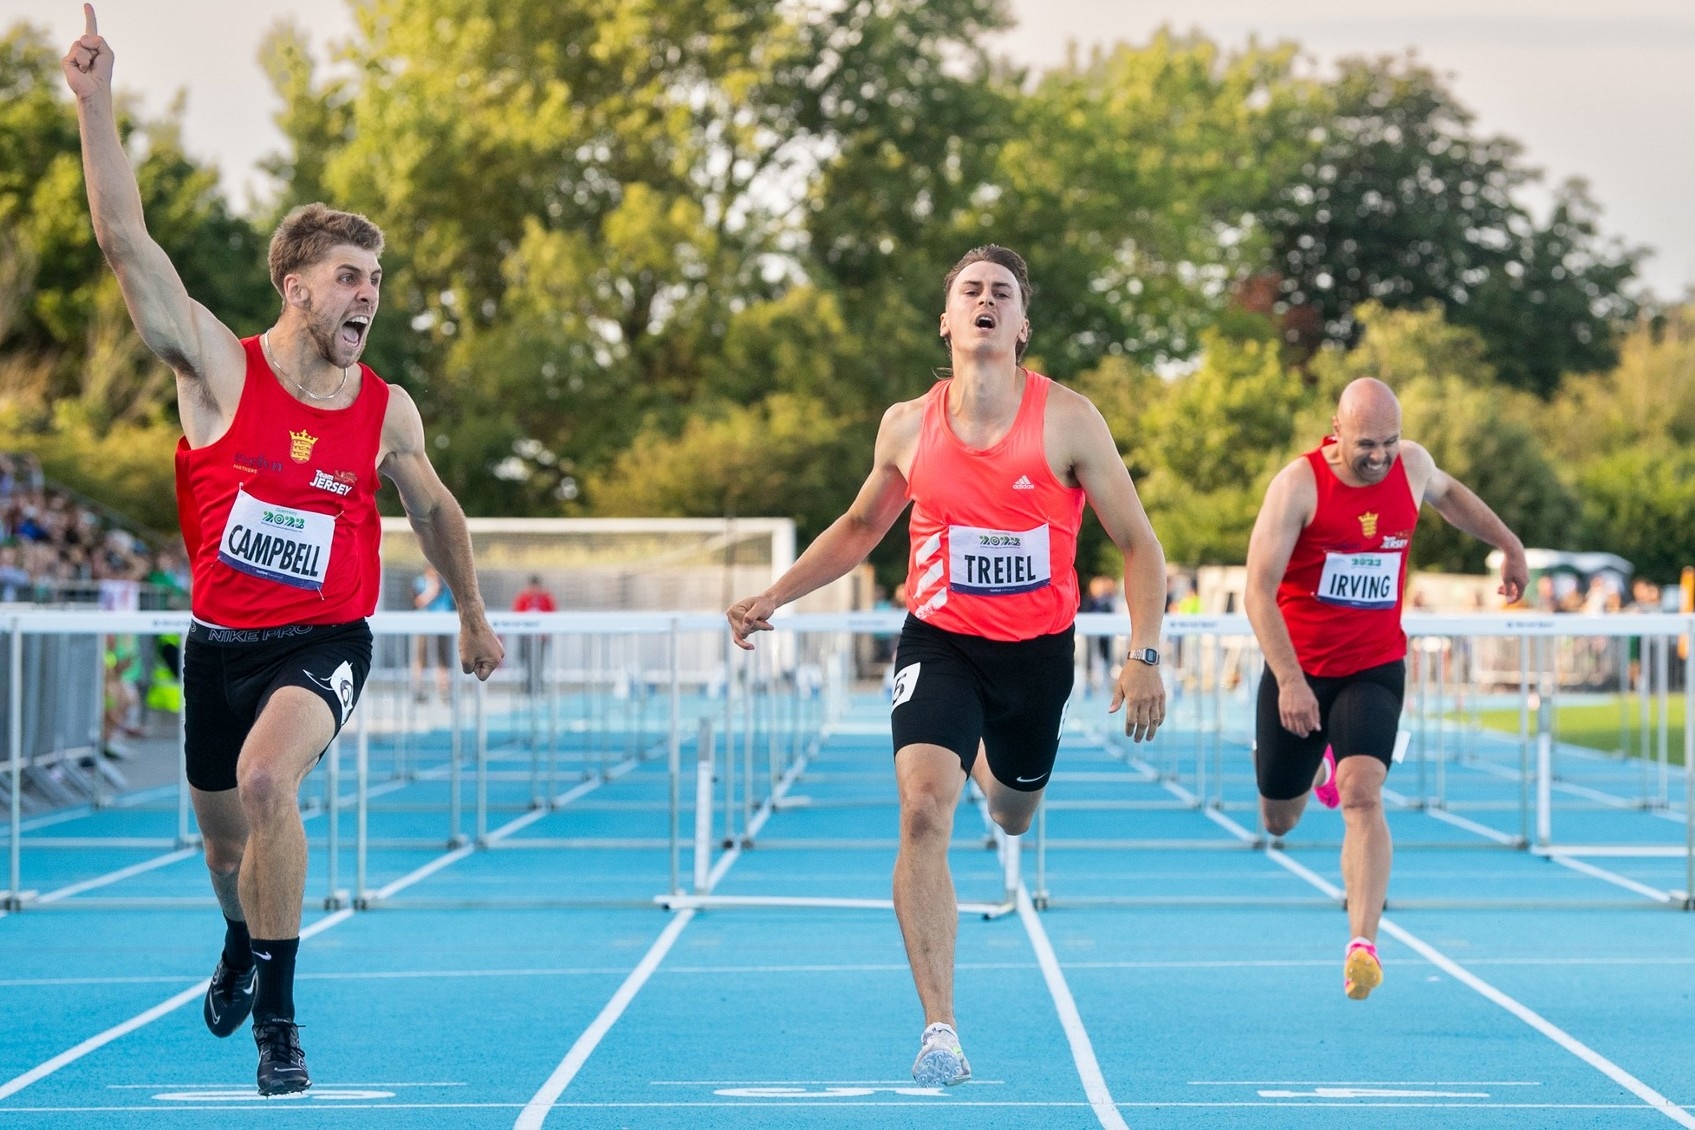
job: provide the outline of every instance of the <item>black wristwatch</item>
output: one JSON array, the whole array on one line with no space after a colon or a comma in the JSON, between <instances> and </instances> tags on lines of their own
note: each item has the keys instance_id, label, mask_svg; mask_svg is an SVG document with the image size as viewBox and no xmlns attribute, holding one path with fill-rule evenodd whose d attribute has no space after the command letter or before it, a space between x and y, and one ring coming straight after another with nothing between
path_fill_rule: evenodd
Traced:
<instances>
[{"instance_id":1,"label":"black wristwatch","mask_svg":"<svg viewBox=\"0 0 1695 1130\"><path fill-rule=\"evenodd\" d=\"M1127 655L1127 659L1140 661L1150 666L1157 666L1160 661L1160 655L1158 651L1152 648L1130 650Z\"/></svg>"}]
</instances>

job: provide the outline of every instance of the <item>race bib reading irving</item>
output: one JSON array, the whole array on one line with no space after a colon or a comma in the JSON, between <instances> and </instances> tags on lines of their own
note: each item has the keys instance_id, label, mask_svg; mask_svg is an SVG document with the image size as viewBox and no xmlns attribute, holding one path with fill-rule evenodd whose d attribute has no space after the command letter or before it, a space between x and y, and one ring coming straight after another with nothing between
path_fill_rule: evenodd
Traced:
<instances>
[{"instance_id":1,"label":"race bib reading irving","mask_svg":"<svg viewBox=\"0 0 1695 1130\"><path fill-rule=\"evenodd\" d=\"M239 489L219 546L219 561L247 574L313 591L322 589L329 561L335 522L333 516L312 511L265 503Z\"/></svg>"},{"instance_id":2,"label":"race bib reading irving","mask_svg":"<svg viewBox=\"0 0 1695 1130\"><path fill-rule=\"evenodd\" d=\"M956 525L949 527L949 587L952 591L978 595L997 596L1028 592L1045 587L1051 583L1051 562L1049 552L1049 527L1045 524L1026 531L1006 531Z\"/></svg>"},{"instance_id":3,"label":"race bib reading irving","mask_svg":"<svg viewBox=\"0 0 1695 1130\"><path fill-rule=\"evenodd\" d=\"M1338 553L1332 552L1327 555L1316 597L1322 602L1351 608L1374 609L1394 608L1399 594L1402 553Z\"/></svg>"}]
</instances>

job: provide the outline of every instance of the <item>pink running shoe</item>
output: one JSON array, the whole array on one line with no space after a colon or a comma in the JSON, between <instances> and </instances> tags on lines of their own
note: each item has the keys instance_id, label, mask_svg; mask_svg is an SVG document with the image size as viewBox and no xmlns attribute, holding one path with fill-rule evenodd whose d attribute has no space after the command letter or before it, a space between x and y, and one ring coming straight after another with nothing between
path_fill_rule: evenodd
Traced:
<instances>
[{"instance_id":1,"label":"pink running shoe","mask_svg":"<svg viewBox=\"0 0 1695 1130\"><path fill-rule=\"evenodd\" d=\"M1323 757L1324 780L1314 786L1313 791L1315 796L1324 807L1331 809L1338 808L1340 803L1339 790L1335 784L1337 768L1333 748L1327 745Z\"/></svg>"},{"instance_id":2,"label":"pink running shoe","mask_svg":"<svg viewBox=\"0 0 1695 1130\"><path fill-rule=\"evenodd\" d=\"M1350 944L1347 951L1344 968L1344 992L1350 999L1363 1000L1383 981L1383 971L1374 945L1362 938L1356 938Z\"/></svg>"}]
</instances>

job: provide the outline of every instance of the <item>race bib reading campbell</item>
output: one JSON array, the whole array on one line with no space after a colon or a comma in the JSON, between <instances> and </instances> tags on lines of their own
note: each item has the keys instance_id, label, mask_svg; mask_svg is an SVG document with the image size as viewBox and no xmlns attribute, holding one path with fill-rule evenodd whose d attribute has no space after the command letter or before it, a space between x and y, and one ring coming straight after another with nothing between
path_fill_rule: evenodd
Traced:
<instances>
[{"instance_id":1,"label":"race bib reading campbell","mask_svg":"<svg viewBox=\"0 0 1695 1130\"><path fill-rule=\"evenodd\" d=\"M219 560L244 573L300 588L317 591L322 588L328 567L335 523L333 515L266 503L239 489L219 546Z\"/></svg>"}]
</instances>

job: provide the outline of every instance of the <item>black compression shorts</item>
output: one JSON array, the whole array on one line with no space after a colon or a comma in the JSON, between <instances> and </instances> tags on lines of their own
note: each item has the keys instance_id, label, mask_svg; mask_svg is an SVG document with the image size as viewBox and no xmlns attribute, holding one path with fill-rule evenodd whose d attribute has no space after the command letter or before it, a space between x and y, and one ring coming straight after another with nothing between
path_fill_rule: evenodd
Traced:
<instances>
[{"instance_id":1,"label":"black compression shorts","mask_svg":"<svg viewBox=\"0 0 1695 1130\"><path fill-rule=\"evenodd\" d=\"M190 785L202 791L221 791L236 788L238 755L256 720L273 693L282 686L297 686L315 693L330 708L338 734L353 709L371 668L372 635L365 620L345 624L321 626L290 626L262 629L222 629L193 620L185 643L183 679L186 769Z\"/></svg>"},{"instance_id":2,"label":"black compression shorts","mask_svg":"<svg viewBox=\"0 0 1695 1130\"><path fill-rule=\"evenodd\" d=\"M1043 789L1051 773L1074 677L1074 629L1023 641L996 641L935 628L909 615L902 630L895 657L894 700L891 717L895 752L914 744L934 744L955 752L967 774L975 764L980 741L995 779L1020 792Z\"/></svg>"},{"instance_id":3,"label":"black compression shorts","mask_svg":"<svg viewBox=\"0 0 1695 1130\"><path fill-rule=\"evenodd\" d=\"M1311 789L1326 746L1331 746L1338 761L1356 755L1372 756L1390 766L1404 695L1406 667L1402 659L1344 676L1328 677L1304 676L1318 701L1321 727L1303 739L1282 727L1278 706L1279 684L1269 668L1263 673L1257 701L1255 762L1259 793L1272 800L1294 799Z\"/></svg>"}]
</instances>

